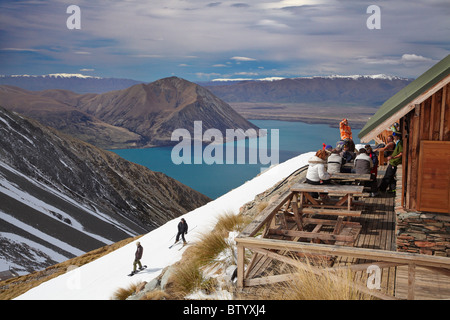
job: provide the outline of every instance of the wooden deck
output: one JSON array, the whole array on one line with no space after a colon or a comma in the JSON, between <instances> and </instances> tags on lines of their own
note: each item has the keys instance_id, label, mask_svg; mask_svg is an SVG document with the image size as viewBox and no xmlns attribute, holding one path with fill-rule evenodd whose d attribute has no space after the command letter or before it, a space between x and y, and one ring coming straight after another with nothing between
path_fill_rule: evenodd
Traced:
<instances>
[{"instance_id":1,"label":"wooden deck","mask_svg":"<svg viewBox=\"0 0 450 320\"><path fill-rule=\"evenodd\" d=\"M360 205L354 208L362 213L358 216L351 216L351 223L357 223L361 226L358 234L353 243L353 247L358 248L392 251L396 252L396 215L394 210L395 194L389 193L383 193L374 198L366 197L360 198ZM415 270L414 299L450 299L450 272L444 272L438 273L418 266ZM377 270L381 273L381 283L379 291L382 295L403 299L411 298L408 291L408 286L411 282L411 278L408 275L408 266L390 266L391 264L387 262L376 263L381 267ZM334 267L353 265L357 265L361 266L355 274L355 283L366 284L370 275L367 272L367 265L375 264L373 260L365 260L360 256L357 258L352 258L341 256L334 261ZM256 230L263 226L263 221L268 219L263 215L253 221L251 226L249 226L249 230ZM271 209L267 213L279 210L281 206L274 202ZM380 167L378 177L380 180L384 174L384 167ZM289 197L287 192L279 197L285 201ZM269 251L260 251L267 256L271 254ZM254 234L244 232L244 236L253 236Z\"/></svg>"},{"instance_id":2,"label":"wooden deck","mask_svg":"<svg viewBox=\"0 0 450 320\"><path fill-rule=\"evenodd\" d=\"M354 245L355 247L373 249L396 251L396 215L394 209L395 195L390 193L384 193L372 198L368 197L363 199L364 203L361 216L356 218L352 218L352 221L359 222L362 227ZM425 268L419 267L416 270L415 299L421 300L450 299L450 274L444 274L433 272ZM384 293L395 296L400 299L407 299L408 287L408 266L382 268L382 289ZM360 272L356 276L367 281L368 275L364 272ZM383 177L385 167L381 167L378 176L379 180ZM339 263L345 264L353 262L342 259ZM359 259L358 263L365 263Z\"/></svg>"}]
</instances>

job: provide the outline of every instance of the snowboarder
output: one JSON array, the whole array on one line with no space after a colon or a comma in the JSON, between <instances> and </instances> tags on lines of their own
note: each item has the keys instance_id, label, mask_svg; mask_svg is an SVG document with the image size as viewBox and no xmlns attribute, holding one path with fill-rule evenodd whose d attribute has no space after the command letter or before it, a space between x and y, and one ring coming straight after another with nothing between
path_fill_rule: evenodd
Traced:
<instances>
[{"instance_id":1,"label":"snowboarder","mask_svg":"<svg viewBox=\"0 0 450 320\"><path fill-rule=\"evenodd\" d=\"M184 218L181 218L181 220L178 225L178 232L176 236L176 240L175 243L179 241L180 235L182 239L184 244L186 244L186 240L185 239L184 234L187 234L188 228L188 226Z\"/></svg>"},{"instance_id":2,"label":"snowboarder","mask_svg":"<svg viewBox=\"0 0 450 320\"><path fill-rule=\"evenodd\" d=\"M132 274L136 273L136 268L138 264L141 271L143 268L141 263L140 260L142 257L143 252L143 248L139 242L136 243L137 249L135 253L135 259L133 263L133 270Z\"/></svg>"}]
</instances>

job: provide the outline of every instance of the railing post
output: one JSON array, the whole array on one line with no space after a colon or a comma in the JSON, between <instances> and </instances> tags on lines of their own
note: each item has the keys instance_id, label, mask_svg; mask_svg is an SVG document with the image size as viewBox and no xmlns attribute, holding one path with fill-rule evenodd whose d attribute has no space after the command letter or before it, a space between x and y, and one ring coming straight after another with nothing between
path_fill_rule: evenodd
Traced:
<instances>
[{"instance_id":1,"label":"railing post","mask_svg":"<svg viewBox=\"0 0 450 320\"><path fill-rule=\"evenodd\" d=\"M237 287L242 289L244 286L244 274L245 256L245 247L237 242Z\"/></svg>"},{"instance_id":2,"label":"railing post","mask_svg":"<svg viewBox=\"0 0 450 320\"><path fill-rule=\"evenodd\" d=\"M408 265L408 294L407 299L410 300L414 300L415 296L414 297L415 285L415 281L416 265L413 263L412 263Z\"/></svg>"}]
</instances>

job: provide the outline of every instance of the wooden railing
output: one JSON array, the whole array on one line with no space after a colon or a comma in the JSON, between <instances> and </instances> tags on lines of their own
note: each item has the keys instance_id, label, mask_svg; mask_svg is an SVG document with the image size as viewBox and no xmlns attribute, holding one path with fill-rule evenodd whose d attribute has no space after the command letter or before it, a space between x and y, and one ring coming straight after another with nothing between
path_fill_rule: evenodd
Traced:
<instances>
[{"instance_id":1,"label":"wooden railing","mask_svg":"<svg viewBox=\"0 0 450 320\"><path fill-rule=\"evenodd\" d=\"M235 239L237 244L238 257L237 283L239 288L255 285L268 284L283 281L290 281L291 275L274 275L252 279L246 276L245 269L245 248L265 256L289 264L298 265L298 261L280 253L291 252L327 256L336 256L375 261L371 263L357 264L345 266L353 270L362 270L367 267L375 265L380 268L408 265L408 292L407 299L414 299L415 295L415 273L418 266L427 268L432 272L438 272L450 276L450 258L382 250L309 243L287 241L263 238L243 237L239 237ZM355 285L361 291L381 299L397 299L393 296L385 294L375 289L369 289L367 286ZM336 270L343 268L339 266Z\"/></svg>"}]
</instances>

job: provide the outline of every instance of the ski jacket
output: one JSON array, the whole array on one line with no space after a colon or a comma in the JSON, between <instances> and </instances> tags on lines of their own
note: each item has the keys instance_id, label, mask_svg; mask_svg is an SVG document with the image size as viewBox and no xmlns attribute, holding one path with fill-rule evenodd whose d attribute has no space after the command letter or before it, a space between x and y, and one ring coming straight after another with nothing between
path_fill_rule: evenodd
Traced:
<instances>
[{"instance_id":1,"label":"ski jacket","mask_svg":"<svg viewBox=\"0 0 450 320\"><path fill-rule=\"evenodd\" d=\"M328 157L328 167L327 171L330 173L340 173L343 159L342 158L339 154L333 153Z\"/></svg>"},{"instance_id":2,"label":"ski jacket","mask_svg":"<svg viewBox=\"0 0 450 320\"><path fill-rule=\"evenodd\" d=\"M355 159L354 163L355 171L358 174L367 174L371 173L371 169L373 168L373 162L370 156L364 153L358 155Z\"/></svg>"},{"instance_id":3,"label":"ski jacket","mask_svg":"<svg viewBox=\"0 0 450 320\"><path fill-rule=\"evenodd\" d=\"M346 121L342 120L340 123L340 132L341 140L350 139L352 139L352 134L351 127L347 124L343 123Z\"/></svg>"},{"instance_id":4,"label":"ski jacket","mask_svg":"<svg viewBox=\"0 0 450 320\"><path fill-rule=\"evenodd\" d=\"M143 252L143 248L140 244L137 248L136 252L135 253L135 258L136 260L140 260L142 257Z\"/></svg>"},{"instance_id":5,"label":"ski jacket","mask_svg":"<svg viewBox=\"0 0 450 320\"><path fill-rule=\"evenodd\" d=\"M326 162L320 158L316 156L311 157L308 161L309 165L306 177L309 180L315 182L320 182L320 180L329 180L330 178L330 174L326 171L325 166Z\"/></svg>"},{"instance_id":6,"label":"ski jacket","mask_svg":"<svg viewBox=\"0 0 450 320\"><path fill-rule=\"evenodd\" d=\"M183 223L181 220L178 225L178 232L181 233L186 234L188 230L188 226L186 222Z\"/></svg>"}]
</instances>

